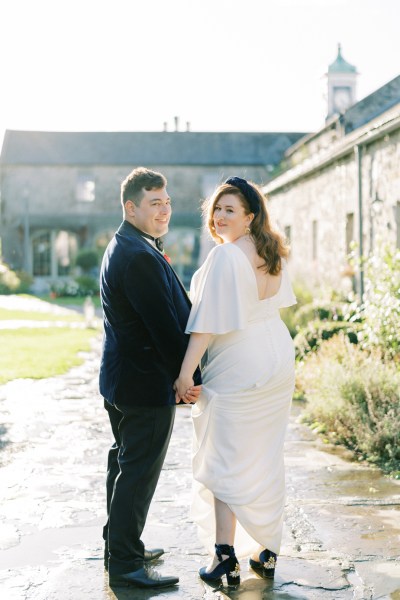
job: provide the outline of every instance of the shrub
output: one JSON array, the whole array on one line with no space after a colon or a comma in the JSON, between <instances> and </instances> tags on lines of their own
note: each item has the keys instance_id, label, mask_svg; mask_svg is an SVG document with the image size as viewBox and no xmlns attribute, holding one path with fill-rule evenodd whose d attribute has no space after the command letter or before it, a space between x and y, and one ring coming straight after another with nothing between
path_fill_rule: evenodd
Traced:
<instances>
[{"instance_id":1,"label":"shrub","mask_svg":"<svg viewBox=\"0 0 400 600\"><path fill-rule=\"evenodd\" d=\"M400 362L400 250L385 246L381 246L376 253L365 261L364 268L366 278L365 293L362 305L354 316L348 320L353 321L357 318L363 321L363 326L359 336L361 346L365 349L379 347L385 356Z\"/></svg>"},{"instance_id":2,"label":"shrub","mask_svg":"<svg viewBox=\"0 0 400 600\"><path fill-rule=\"evenodd\" d=\"M10 269L7 265L0 263L0 294L8 294L15 293L18 288L20 284L20 280L15 272Z\"/></svg>"},{"instance_id":3,"label":"shrub","mask_svg":"<svg viewBox=\"0 0 400 600\"><path fill-rule=\"evenodd\" d=\"M28 293L30 290L31 286L33 282L33 278L31 275L24 271L17 271L16 274L20 281L20 284L17 291L19 293Z\"/></svg>"},{"instance_id":4,"label":"shrub","mask_svg":"<svg viewBox=\"0 0 400 600\"><path fill-rule=\"evenodd\" d=\"M32 277L23 271L16 272L10 269L8 265L0 262L0 294L24 293L28 291L32 282Z\"/></svg>"},{"instance_id":5,"label":"shrub","mask_svg":"<svg viewBox=\"0 0 400 600\"><path fill-rule=\"evenodd\" d=\"M88 275L84 275L77 277L73 280L58 280L52 283L50 287L52 294L57 297L78 297L90 295L97 295L99 291L99 285L97 279Z\"/></svg>"},{"instance_id":6,"label":"shrub","mask_svg":"<svg viewBox=\"0 0 400 600\"><path fill-rule=\"evenodd\" d=\"M333 302L327 302L323 303L318 301L314 301L303 306L296 312L296 325L299 329L308 325L311 321L318 320L322 321L326 320L333 321L343 321L346 310L344 307L343 303Z\"/></svg>"},{"instance_id":7,"label":"shrub","mask_svg":"<svg viewBox=\"0 0 400 600\"><path fill-rule=\"evenodd\" d=\"M297 329L296 327L297 323L296 319L296 315L298 311L302 306L307 304L312 301L312 295L309 289L299 282L294 282L293 287L294 292L297 300L297 304L291 307L286 308L281 310L281 315L282 319L285 323L288 328L293 339L297 333Z\"/></svg>"},{"instance_id":8,"label":"shrub","mask_svg":"<svg viewBox=\"0 0 400 600\"><path fill-rule=\"evenodd\" d=\"M323 342L331 338L340 332L342 332L346 335L350 342L354 344L358 343L358 330L359 326L356 322L351 324L345 321L323 321L318 320L310 322L308 326L299 331L294 340L295 349L297 358L302 358L308 353L312 351L317 351Z\"/></svg>"},{"instance_id":9,"label":"shrub","mask_svg":"<svg viewBox=\"0 0 400 600\"><path fill-rule=\"evenodd\" d=\"M75 281L78 285L78 295L82 296L93 295L98 294L99 290L99 284L97 279L88 275L81 275L83 276L75 277Z\"/></svg>"},{"instance_id":10,"label":"shrub","mask_svg":"<svg viewBox=\"0 0 400 600\"><path fill-rule=\"evenodd\" d=\"M97 267L99 263L99 259L98 252L94 249L86 248L82 248L78 253L75 260L75 264L81 268L84 273L89 273L93 269Z\"/></svg>"},{"instance_id":11,"label":"shrub","mask_svg":"<svg viewBox=\"0 0 400 600\"><path fill-rule=\"evenodd\" d=\"M72 280L58 280L50 284L50 290L52 294L58 297L77 297L79 294L79 285L76 281Z\"/></svg>"},{"instance_id":12,"label":"shrub","mask_svg":"<svg viewBox=\"0 0 400 600\"><path fill-rule=\"evenodd\" d=\"M302 348L300 354L317 348L319 334L321 339L327 339L343 328L348 332L351 341L357 342L356 332L359 328L353 323L358 322L358 318L353 319L350 325L342 326L338 323L346 321L355 316L357 305L342 297L336 291L326 288L320 290L319 294L323 293L323 298L314 298L311 291L297 285L294 290L298 301L297 305L284 310L280 313L294 339L299 334L296 345Z\"/></svg>"},{"instance_id":13,"label":"shrub","mask_svg":"<svg viewBox=\"0 0 400 600\"><path fill-rule=\"evenodd\" d=\"M307 403L304 413L304 420L313 425L331 441L345 445L369 461L377 464L385 470L398 470L400 466L400 374L395 364L383 362L381 353L377 351L367 353L357 346L350 343L343 333L321 344L317 353L309 353L298 367L297 387L305 396Z\"/></svg>"}]
</instances>

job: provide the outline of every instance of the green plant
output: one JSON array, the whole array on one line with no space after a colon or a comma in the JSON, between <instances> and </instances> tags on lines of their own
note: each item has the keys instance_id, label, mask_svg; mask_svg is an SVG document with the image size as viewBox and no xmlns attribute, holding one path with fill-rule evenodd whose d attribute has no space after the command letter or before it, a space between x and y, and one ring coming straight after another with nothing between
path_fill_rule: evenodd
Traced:
<instances>
[{"instance_id":1,"label":"green plant","mask_svg":"<svg viewBox=\"0 0 400 600\"><path fill-rule=\"evenodd\" d=\"M50 291L54 297L75 297L79 295L79 285L76 281L72 280L56 280L50 284Z\"/></svg>"},{"instance_id":2,"label":"green plant","mask_svg":"<svg viewBox=\"0 0 400 600\"><path fill-rule=\"evenodd\" d=\"M0 294L24 293L28 291L32 282L32 277L23 271L14 272L7 264L0 262Z\"/></svg>"},{"instance_id":3,"label":"green plant","mask_svg":"<svg viewBox=\"0 0 400 600\"><path fill-rule=\"evenodd\" d=\"M300 282L293 282L293 290L297 300L297 304L291 307L286 308L281 310L281 317L287 326L293 339L295 337L298 331L297 326L296 316L299 309L312 301L312 294L310 290Z\"/></svg>"},{"instance_id":4,"label":"green plant","mask_svg":"<svg viewBox=\"0 0 400 600\"><path fill-rule=\"evenodd\" d=\"M15 272L10 269L7 265L0 263L0 294L6 294L15 293L18 288L20 284L20 281L18 277Z\"/></svg>"},{"instance_id":5,"label":"green plant","mask_svg":"<svg viewBox=\"0 0 400 600\"><path fill-rule=\"evenodd\" d=\"M75 264L81 268L83 272L87 274L93 269L97 267L99 263L99 257L97 249L86 248L82 248L78 253L75 260Z\"/></svg>"},{"instance_id":6,"label":"green plant","mask_svg":"<svg viewBox=\"0 0 400 600\"><path fill-rule=\"evenodd\" d=\"M31 286L33 282L33 278L31 275L24 271L17 271L16 274L20 281L20 284L17 291L19 293L28 293L30 290Z\"/></svg>"},{"instance_id":7,"label":"green plant","mask_svg":"<svg viewBox=\"0 0 400 600\"><path fill-rule=\"evenodd\" d=\"M53 297L69 297L76 298L89 295L97 295L99 291L99 284L97 279L89 275L81 275L72 280L57 280L51 284L50 289Z\"/></svg>"},{"instance_id":8,"label":"green plant","mask_svg":"<svg viewBox=\"0 0 400 600\"><path fill-rule=\"evenodd\" d=\"M354 315L349 317L349 321L354 322L357 318L363 322L359 337L363 349L380 348L385 356L400 363L400 250L386 245L379 247L375 254L367 259L364 264L365 280L365 292L362 304Z\"/></svg>"},{"instance_id":9,"label":"green plant","mask_svg":"<svg viewBox=\"0 0 400 600\"><path fill-rule=\"evenodd\" d=\"M356 323L349 323L345 321L328 321L314 320L298 332L294 339L296 357L301 359L309 352L318 350L323 342L342 332L346 335L350 342L354 344L358 344L358 331L359 325Z\"/></svg>"},{"instance_id":10,"label":"green plant","mask_svg":"<svg viewBox=\"0 0 400 600\"><path fill-rule=\"evenodd\" d=\"M82 296L93 295L98 294L99 290L99 283L97 279L89 275L82 275L75 278L75 282L77 283L78 287L78 295Z\"/></svg>"},{"instance_id":11,"label":"green plant","mask_svg":"<svg viewBox=\"0 0 400 600\"><path fill-rule=\"evenodd\" d=\"M379 350L366 352L356 345L351 344L343 333L320 344L318 352L310 353L299 363L297 373L297 393L302 392L307 401L304 419L332 442L343 444L365 459L378 465L389 472L399 470L400 464L400 374L395 364L383 362Z\"/></svg>"},{"instance_id":12,"label":"green plant","mask_svg":"<svg viewBox=\"0 0 400 600\"><path fill-rule=\"evenodd\" d=\"M316 320L323 321L327 320L332 321L344 321L346 310L344 303L338 302L321 302L317 300L300 307L296 314L296 325L298 329L307 326L312 321Z\"/></svg>"}]
</instances>

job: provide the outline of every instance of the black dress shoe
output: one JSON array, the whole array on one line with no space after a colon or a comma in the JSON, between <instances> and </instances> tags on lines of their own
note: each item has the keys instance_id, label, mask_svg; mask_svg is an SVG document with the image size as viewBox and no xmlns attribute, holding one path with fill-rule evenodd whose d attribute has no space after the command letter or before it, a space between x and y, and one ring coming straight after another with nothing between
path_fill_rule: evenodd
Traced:
<instances>
[{"instance_id":1,"label":"black dress shoe","mask_svg":"<svg viewBox=\"0 0 400 600\"><path fill-rule=\"evenodd\" d=\"M122 587L134 586L144 588L158 588L165 587L177 584L179 581L179 577L167 576L162 576L155 571L151 567L146 566L130 573L109 576L109 586Z\"/></svg>"},{"instance_id":2,"label":"black dress shoe","mask_svg":"<svg viewBox=\"0 0 400 600\"><path fill-rule=\"evenodd\" d=\"M144 552L144 560L145 562L149 562L157 559L164 554L164 549L158 548L154 549L148 549L150 550L145 549ZM108 570L108 550L109 549L105 548L104 557L104 567L107 572Z\"/></svg>"},{"instance_id":3,"label":"black dress shoe","mask_svg":"<svg viewBox=\"0 0 400 600\"><path fill-rule=\"evenodd\" d=\"M160 557L164 554L164 549L160 548L156 548L154 549L144 550L144 561L147 562L158 559Z\"/></svg>"}]
</instances>

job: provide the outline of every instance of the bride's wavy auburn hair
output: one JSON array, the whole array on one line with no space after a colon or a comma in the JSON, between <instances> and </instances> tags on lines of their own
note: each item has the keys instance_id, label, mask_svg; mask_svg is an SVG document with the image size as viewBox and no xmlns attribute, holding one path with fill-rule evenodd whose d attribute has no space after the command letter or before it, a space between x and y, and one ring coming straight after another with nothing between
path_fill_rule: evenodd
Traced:
<instances>
[{"instance_id":1,"label":"bride's wavy auburn hair","mask_svg":"<svg viewBox=\"0 0 400 600\"><path fill-rule=\"evenodd\" d=\"M266 206L266 199L255 183L247 181L247 183L253 187L259 199L260 207L260 211L254 217L250 225L250 234L254 241L257 253L264 261L264 265L260 267L272 275L278 275L282 267L281 259L288 257L290 249L281 233L272 228L270 218ZM229 184L222 184L215 191L210 198L203 203L202 208L205 224L212 238L218 243L224 243L224 241L216 232L213 221L213 216L217 202L225 195L229 194L237 196L244 210L246 215L252 214L248 201L238 188Z\"/></svg>"}]
</instances>

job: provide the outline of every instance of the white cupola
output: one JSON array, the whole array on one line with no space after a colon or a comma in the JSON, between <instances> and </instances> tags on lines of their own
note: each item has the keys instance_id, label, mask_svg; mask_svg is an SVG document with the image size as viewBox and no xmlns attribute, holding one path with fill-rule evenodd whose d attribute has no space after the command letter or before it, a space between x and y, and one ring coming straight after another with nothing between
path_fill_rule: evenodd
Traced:
<instances>
[{"instance_id":1,"label":"white cupola","mask_svg":"<svg viewBox=\"0 0 400 600\"><path fill-rule=\"evenodd\" d=\"M356 81L358 73L355 66L352 65L343 58L340 44L338 44L338 52L336 60L328 66L327 80L328 78L328 110L327 119L335 114L340 114L346 111L352 105L356 102Z\"/></svg>"}]
</instances>

